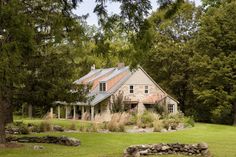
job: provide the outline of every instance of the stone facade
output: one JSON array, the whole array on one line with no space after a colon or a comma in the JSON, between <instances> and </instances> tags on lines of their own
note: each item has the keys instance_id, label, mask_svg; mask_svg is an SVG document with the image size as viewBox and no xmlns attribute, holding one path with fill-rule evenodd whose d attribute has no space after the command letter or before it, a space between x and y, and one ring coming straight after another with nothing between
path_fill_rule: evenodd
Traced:
<instances>
[{"instance_id":1,"label":"stone facade","mask_svg":"<svg viewBox=\"0 0 236 157\"><path fill-rule=\"evenodd\" d=\"M166 93L142 70L138 69L114 94L114 95L118 95L120 91L121 93L122 91L124 98L124 102L128 104L137 104L137 109L139 113L141 113L146 109L145 104L147 104L151 107L159 101L157 100L164 99L165 103L164 104L167 109L167 104L173 104L173 109L174 107L173 113L177 113L177 102L171 98L170 97L166 97ZM130 86L133 86L133 93L130 93ZM147 93L145 93L145 88L147 85Z\"/></svg>"}]
</instances>

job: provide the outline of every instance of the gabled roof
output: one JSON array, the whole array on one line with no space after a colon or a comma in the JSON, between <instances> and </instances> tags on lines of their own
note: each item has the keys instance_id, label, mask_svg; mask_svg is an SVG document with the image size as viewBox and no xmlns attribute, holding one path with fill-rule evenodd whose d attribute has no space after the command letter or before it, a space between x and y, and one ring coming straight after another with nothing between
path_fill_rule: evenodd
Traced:
<instances>
[{"instance_id":1,"label":"gabled roof","mask_svg":"<svg viewBox=\"0 0 236 157\"><path fill-rule=\"evenodd\" d=\"M89 83L93 83L93 81L99 78L104 77L100 80L98 81L102 82L106 82L122 73L126 72L124 76L107 91L103 92L99 91L99 86L97 86L90 92L88 96L93 98L92 100L86 103L86 105L91 105L93 106L99 103L107 98L117 91L132 75L135 71L131 71L126 65L126 67L118 68L98 69L90 71L88 74L78 80L75 81L76 84L80 84L83 83L84 80ZM140 66L137 67L142 70L145 75L165 94L165 97L169 97L178 103L178 101L170 96L146 73L146 71ZM85 105L85 103L82 103L78 102L75 104L80 105Z\"/></svg>"},{"instance_id":2,"label":"gabled roof","mask_svg":"<svg viewBox=\"0 0 236 157\"><path fill-rule=\"evenodd\" d=\"M179 101L178 101L174 98L168 94L155 82L151 77L152 76L149 76L145 70L140 66L138 66L149 78L160 90L164 92L166 96L164 98L168 97L175 101L175 102L179 103Z\"/></svg>"}]
</instances>

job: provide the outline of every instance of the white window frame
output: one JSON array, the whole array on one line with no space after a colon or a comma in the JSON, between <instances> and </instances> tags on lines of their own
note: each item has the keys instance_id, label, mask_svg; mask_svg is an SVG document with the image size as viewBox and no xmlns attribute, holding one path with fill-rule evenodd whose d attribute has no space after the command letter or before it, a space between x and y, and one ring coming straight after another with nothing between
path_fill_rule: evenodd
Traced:
<instances>
[{"instance_id":1,"label":"white window frame","mask_svg":"<svg viewBox=\"0 0 236 157\"><path fill-rule=\"evenodd\" d=\"M144 92L146 94L150 93L149 92L149 86L147 85L145 85Z\"/></svg>"},{"instance_id":2,"label":"white window frame","mask_svg":"<svg viewBox=\"0 0 236 157\"><path fill-rule=\"evenodd\" d=\"M134 85L130 85L129 88L129 93L133 94L134 92ZM132 90L131 88L132 86ZM131 91L132 91L132 92L131 93Z\"/></svg>"}]
</instances>

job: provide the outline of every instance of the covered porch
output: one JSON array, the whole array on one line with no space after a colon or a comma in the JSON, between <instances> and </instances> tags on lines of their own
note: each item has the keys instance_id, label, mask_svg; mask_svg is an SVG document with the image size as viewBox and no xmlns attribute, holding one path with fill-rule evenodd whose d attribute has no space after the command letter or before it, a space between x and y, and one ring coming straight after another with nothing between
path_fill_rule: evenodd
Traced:
<instances>
[{"instance_id":1,"label":"covered porch","mask_svg":"<svg viewBox=\"0 0 236 157\"><path fill-rule=\"evenodd\" d=\"M92 120L93 122L95 115L95 107L91 105L85 104L63 104L59 103L61 104L57 104L57 106L53 107L50 108L50 113L49 113L51 118L64 119L84 120Z\"/></svg>"}]
</instances>

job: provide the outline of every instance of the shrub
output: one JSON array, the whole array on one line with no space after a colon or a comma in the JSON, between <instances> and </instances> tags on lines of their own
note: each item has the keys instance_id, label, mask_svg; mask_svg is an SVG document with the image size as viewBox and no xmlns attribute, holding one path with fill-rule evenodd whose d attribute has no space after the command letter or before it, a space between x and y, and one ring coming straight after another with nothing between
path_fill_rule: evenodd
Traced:
<instances>
[{"instance_id":1,"label":"shrub","mask_svg":"<svg viewBox=\"0 0 236 157\"><path fill-rule=\"evenodd\" d=\"M69 130L77 130L77 127L75 123L71 123L70 127L69 125Z\"/></svg>"},{"instance_id":2,"label":"shrub","mask_svg":"<svg viewBox=\"0 0 236 157\"><path fill-rule=\"evenodd\" d=\"M40 131L40 125L31 124L29 127L29 129L32 133L33 132L39 133Z\"/></svg>"},{"instance_id":3,"label":"shrub","mask_svg":"<svg viewBox=\"0 0 236 157\"><path fill-rule=\"evenodd\" d=\"M43 121L40 123L39 128L40 132L43 132L52 131L52 126L50 122L51 121L46 120L44 121Z\"/></svg>"},{"instance_id":4,"label":"shrub","mask_svg":"<svg viewBox=\"0 0 236 157\"><path fill-rule=\"evenodd\" d=\"M143 114L139 115L138 114L136 125L137 123L137 126L142 128L151 127L153 126L153 122L156 120L159 120L159 116L156 114L152 112L145 111Z\"/></svg>"},{"instance_id":5,"label":"shrub","mask_svg":"<svg viewBox=\"0 0 236 157\"><path fill-rule=\"evenodd\" d=\"M14 133L23 134L29 134L30 132L27 125L22 122L17 122L9 124L6 126L6 129L9 133L14 134Z\"/></svg>"},{"instance_id":6,"label":"shrub","mask_svg":"<svg viewBox=\"0 0 236 157\"><path fill-rule=\"evenodd\" d=\"M28 128L27 125L23 124L19 126L19 130L20 134L29 134L30 133Z\"/></svg>"},{"instance_id":7,"label":"shrub","mask_svg":"<svg viewBox=\"0 0 236 157\"><path fill-rule=\"evenodd\" d=\"M131 116L129 121L128 124L129 125L133 125L137 124L138 118L137 114L135 114Z\"/></svg>"},{"instance_id":8,"label":"shrub","mask_svg":"<svg viewBox=\"0 0 236 157\"><path fill-rule=\"evenodd\" d=\"M91 132L98 132L98 131L100 127L98 123L92 123Z\"/></svg>"},{"instance_id":9,"label":"shrub","mask_svg":"<svg viewBox=\"0 0 236 157\"><path fill-rule=\"evenodd\" d=\"M125 124L128 123L129 119L128 118L128 114L126 113L116 113L112 115L111 119L112 120L108 122L107 127L109 131L114 132L124 132L125 130Z\"/></svg>"},{"instance_id":10,"label":"shrub","mask_svg":"<svg viewBox=\"0 0 236 157\"><path fill-rule=\"evenodd\" d=\"M184 126L187 127L194 127L195 126L195 122L193 118L194 117L185 117L184 120Z\"/></svg>"},{"instance_id":11,"label":"shrub","mask_svg":"<svg viewBox=\"0 0 236 157\"><path fill-rule=\"evenodd\" d=\"M154 111L161 115L165 115L167 111L166 111L165 107L161 104L155 104L154 107Z\"/></svg>"},{"instance_id":12,"label":"shrub","mask_svg":"<svg viewBox=\"0 0 236 157\"><path fill-rule=\"evenodd\" d=\"M124 132L125 130L125 125L120 123L109 123L108 126L108 130L112 132Z\"/></svg>"},{"instance_id":13,"label":"shrub","mask_svg":"<svg viewBox=\"0 0 236 157\"><path fill-rule=\"evenodd\" d=\"M154 130L152 131L157 132L161 132L161 131L163 128L163 124L161 120L157 120L153 122L153 124Z\"/></svg>"},{"instance_id":14,"label":"shrub","mask_svg":"<svg viewBox=\"0 0 236 157\"><path fill-rule=\"evenodd\" d=\"M80 125L79 130L81 132L86 132L86 126L84 125Z\"/></svg>"}]
</instances>

